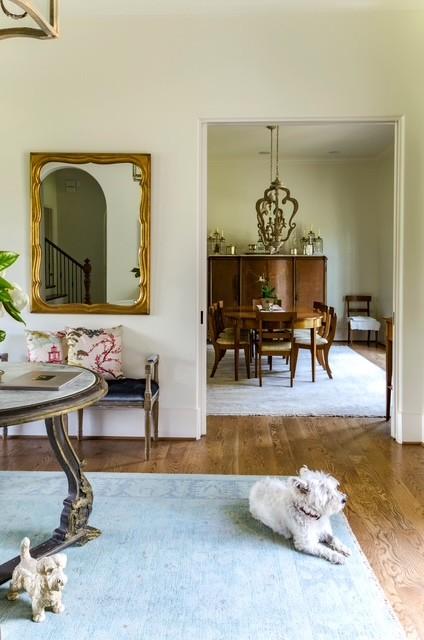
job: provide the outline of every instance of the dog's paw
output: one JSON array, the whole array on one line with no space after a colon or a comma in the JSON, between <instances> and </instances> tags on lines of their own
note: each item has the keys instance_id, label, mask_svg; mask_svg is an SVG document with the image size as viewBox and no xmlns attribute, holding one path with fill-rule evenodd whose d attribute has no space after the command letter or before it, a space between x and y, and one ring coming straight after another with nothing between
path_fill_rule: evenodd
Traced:
<instances>
[{"instance_id":1,"label":"dog's paw","mask_svg":"<svg viewBox=\"0 0 424 640\"><path fill-rule=\"evenodd\" d=\"M63 613L65 609L65 607L63 604L59 604L52 607L52 609L53 613L58 614Z\"/></svg>"},{"instance_id":2,"label":"dog's paw","mask_svg":"<svg viewBox=\"0 0 424 640\"><path fill-rule=\"evenodd\" d=\"M6 598L10 601L13 601L19 599L20 593L15 591L11 591L6 594Z\"/></svg>"},{"instance_id":3,"label":"dog's paw","mask_svg":"<svg viewBox=\"0 0 424 640\"><path fill-rule=\"evenodd\" d=\"M345 563L345 557L342 555L338 553L332 553L329 557L328 559L331 563L339 565L341 565Z\"/></svg>"},{"instance_id":4,"label":"dog's paw","mask_svg":"<svg viewBox=\"0 0 424 640\"><path fill-rule=\"evenodd\" d=\"M346 557L352 556L351 555L351 550L347 547L343 546L339 548L339 552L345 556Z\"/></svg>"},{"instance_id":5,"label":"dog's paw","mask_svg":"<svg viewBox=\"0 0 424 640\"><path fill-rule=\"evenodd\" d=\"M45 619L45 612L43 611L39 613L33 615L32 620L35 622L43 622Z\"/></svg>"}]
</instances>

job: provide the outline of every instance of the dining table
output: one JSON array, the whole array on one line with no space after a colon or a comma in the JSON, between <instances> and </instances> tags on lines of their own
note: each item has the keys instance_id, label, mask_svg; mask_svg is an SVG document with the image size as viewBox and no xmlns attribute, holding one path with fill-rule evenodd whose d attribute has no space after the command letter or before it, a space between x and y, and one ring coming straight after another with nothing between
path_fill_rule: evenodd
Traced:
<instances>
[{"instance_id":1,"label":"dining table","mask_svg":"<svg viewBox=\"0 0 424 640\"><path fill-rule=\"evenodd\" d=\"M234 363L234 379L238 382L239 376L239 355L240 333L242 329L252 330L257 329L256 307L250 306L237 306L239 307L223 308L223 316L233 325L234 331L234 348L235 352ZM310 330L311 348L312 381L315 382L316 357L316 331L322 324L322 313L312 308L292 306L282 307L278 305L272 305L271 310L279 311L296 312L297 318L294 324L294 329L305 329Z\"/></svg>"}]
</instances>

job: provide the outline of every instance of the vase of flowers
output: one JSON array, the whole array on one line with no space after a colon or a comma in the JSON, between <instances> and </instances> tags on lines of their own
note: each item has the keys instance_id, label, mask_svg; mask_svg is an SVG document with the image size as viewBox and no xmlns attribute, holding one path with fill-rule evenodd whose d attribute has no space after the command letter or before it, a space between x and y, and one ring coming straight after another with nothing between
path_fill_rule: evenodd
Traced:
<instances>
[{"instance_id":1,"label":"vase of flowers","mask_svg":"<svg viewBox=\"0 0 424 640\"><path fill-rule=\"evenodd\" d=\"M4 271L14 264L18 258L19 254L7 251L0 251L0 317L6 313L19 322L25 323L20 313L24 307L28 304L28 295L22 290L20 286L4 278ZM6 331L0 329L0 342L4 341L6 335Z\"/></svg>"},{"instance_id":2,"label":"vase of flowers","mask_svg":"<svg viewBox=\"0 0 424 640\"><path fill-rule=\"evenodd\" d=\"M275 289L272 285L270 281L265 275L262 275L257 279L261 286L261 294L262 304L263 308L268 310L271 309L277 298Z\"/></svg>"}]
</instances>

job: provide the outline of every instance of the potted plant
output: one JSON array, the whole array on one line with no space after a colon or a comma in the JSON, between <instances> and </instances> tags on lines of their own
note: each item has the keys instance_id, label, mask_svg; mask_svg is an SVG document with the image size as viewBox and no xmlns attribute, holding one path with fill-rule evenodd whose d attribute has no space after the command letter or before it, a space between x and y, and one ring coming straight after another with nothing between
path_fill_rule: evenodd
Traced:
<instances>
[{"instance_id":1,"label":"potted plant","mask_svg":"<svg viewBox=\"0 0 424 640\"><path fill-rule=\"evenodd\" d=\"M28 295L15 283L10 282L4 278L4 271L16 262L20 254L6 251L0 251L0 317L6 312L14 319L19 322L25 323L20 312L28 304ZM5 331L0 329L0 343L7 337Z\"/></svg>"},{"instance_id":2,"label":"potted plant","mask_svg":"<svg viewBox=\"0 0 424 640\"><path fill-rule=\"evenodd\" d=\"M261 275L258 280L261 286L261 293L262 305L265 309L269 309L275 302L277 298L275 289L272 285L270 281L265 275Z\"/></svg>"}]
</instances>

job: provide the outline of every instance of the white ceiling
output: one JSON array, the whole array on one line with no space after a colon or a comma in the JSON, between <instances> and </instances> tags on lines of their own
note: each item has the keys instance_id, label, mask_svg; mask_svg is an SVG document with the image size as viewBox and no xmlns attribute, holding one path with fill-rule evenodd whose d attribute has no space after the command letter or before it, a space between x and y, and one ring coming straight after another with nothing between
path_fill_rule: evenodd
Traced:
<instances>
[{"instance_id":1,"label":"white ceiling","mask_svg":"<svg viewBox=\"0 0 424 640\"><path fill-rule=\"evenodd\" d=\"M360 158L377 156L394 143L394 127L390 124L366 123L334 123L321 124L281 124L279 136L280 157L303 158L316 158L332 160L346 158ZM256 155L260 152L269 152L270 146L270 133L265 125L209 125L208 130L208 152L211 156L226 155Z\"/></svg>"},{"instance_id":2,"label":"white ceiling","mask_svg":"<svg viewBox=\"0 0 424 640\"><path fill-rule=\"evenodd\" d=\"M243 14L263 12L291 10L321 11L328 10L403 10L424 9L424 0L59 0L61 7L61 17L131 15L152 15L203 14Z\"/></svg>"}]
</instances>

